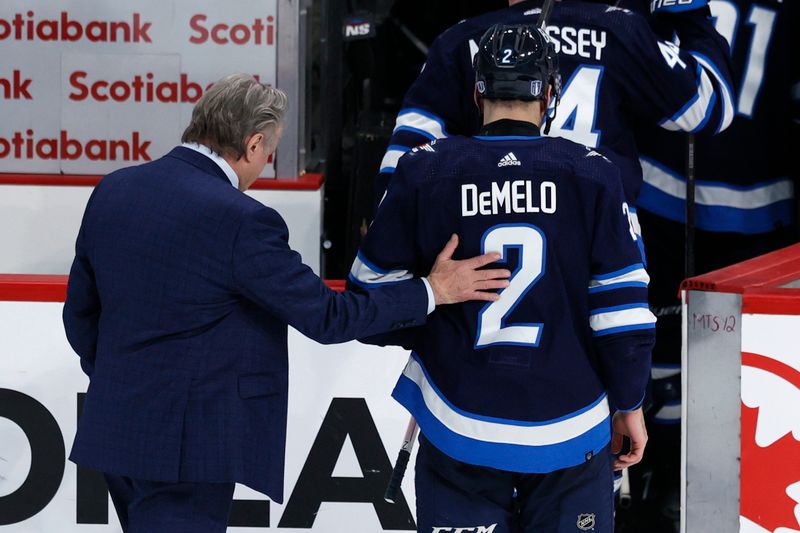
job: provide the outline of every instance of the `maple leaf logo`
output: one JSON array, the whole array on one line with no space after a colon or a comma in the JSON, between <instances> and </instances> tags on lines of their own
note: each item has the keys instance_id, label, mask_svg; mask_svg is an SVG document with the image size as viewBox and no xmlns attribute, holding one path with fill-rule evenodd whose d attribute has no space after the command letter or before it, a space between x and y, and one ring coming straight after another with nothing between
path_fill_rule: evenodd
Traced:
<instances>
[{"instance_id":1,"label":"maple leaf logo","mask_svg":"<svg viewBox=\"0 0 800 533\"><path fill-rule=\"evenodd\" d=\"M789 366L772 358L750 353L742 353L741 471L741 533L800 533L800 476L800 417L795 406L800 405L800 372Z\"/></svg>"},{"instance_id":2,"label":"maple leaf logo","mask_svg":"<svg viewBox=\"0 0 800 533\"><path fill-rule=\"evenodd\" d=\"M799 504L795 506L794 511L796 521L800 526L800 481L786 488L786 494ZM775 533L788 533L793 532L798 530L790 530L787 528L778 528Z\"/></svg>"},{"instance_id":3,"label":"maple leaf logo","mask_svg":"<svg viewBox=\"0 0 800 533\"><path fill-rule=\"evenodd\" d=\"M756 445L767 448L789 433L793 435L794 439L800 441L800 410L789 406L800 406L800 390L790 382L769 371L750 366L742 366L742 402L749 407L759 409L755 438Z\"/></svg>"}]
</instances>

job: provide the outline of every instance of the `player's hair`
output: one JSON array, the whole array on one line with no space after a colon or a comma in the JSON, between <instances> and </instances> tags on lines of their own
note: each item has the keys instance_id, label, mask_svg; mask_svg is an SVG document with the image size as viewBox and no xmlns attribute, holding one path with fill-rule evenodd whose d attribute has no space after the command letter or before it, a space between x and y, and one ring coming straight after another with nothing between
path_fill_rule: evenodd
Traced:
<instances>
[{"instance_id":1,"label":"player's hair","mask_svg":"<svg viewBox=\"0 0 800 533\"><path fill-rule=\"evenodd\" d=\"M280 90L260 82L250 75L244 74L232 74L213 84L198 101L193 110L191 120L181 138L182 142L194 142L203 144L219 154L238 159L244 155L246 139L256 133L263 133L268 139L281 123L288 105L288 99L285 93Z\"/></svg>"}]
</instances>

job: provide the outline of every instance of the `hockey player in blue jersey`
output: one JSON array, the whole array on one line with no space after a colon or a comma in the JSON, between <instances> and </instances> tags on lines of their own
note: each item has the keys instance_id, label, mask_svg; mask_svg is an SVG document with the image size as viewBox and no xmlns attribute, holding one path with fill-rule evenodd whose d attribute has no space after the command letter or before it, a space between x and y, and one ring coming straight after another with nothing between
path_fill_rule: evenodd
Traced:
<instances>
[{"instance_id":1,"label":"hockey player in blue jersey","mask_svg":"<svg viewBox=\"0 0 800 533\"><path fill-rule=\"evenodd\" d=\"M738 77L734 119L727 131L712 137L698 137L695 142L696 206L695 274L704 273L786 246L794 240L794 182L800 175L800 166L793 152L800 138L800 115L790 112L800 84L800 40L795 32L800 25L800 5L796 2L737 0L711 0L710 5L716 27L731 44L733 60ZM656 390L666 390L655 418L656 422L675 425L680 421L680 362L681 338L679 286L684 277L685 165L685 138L653 129L639 135L644 180L638 200L646 239L659 244L650 254L653 285L650 295L652 304L664 318L659 325L659 339L653 355L658 361Z\"/></svg>"},{"instance_id":2,"label":"hockey player in blue jersey","mask_svg":"<svg viewBox=\"0 0 800 533\"><path fill-rule=\"evenodd\" d=\"M729 128L717 136L696 138L694 153L696 184L694 265L696 274L708 272L794 243L794 182L800 175L800 166L793 151L800 140L800 116L791 106L800 99L796 90L800 83L800 39L796 30L800 27L800 6L797 1L710 0L715 26L730 43L736 76L735 116ZM650 294L651 307L659 316L657 341L653 354L653 402L651 430L653 445L648 458L652 472L648 481L649 499L659 501L662 508L671 506L676 520L679 512L680 421L681 417L681 303L678 297L680 283L687 275L684 269L684 248L686 137L655 128L639 133L639 146L644 180L638 204L645 241L658 244L648 250L649 269L652 279Z\"/></svg>"},{"instance_id":3,"label":"hockey player in blue jersey","mask_svg":"<svg viewBox=\"0 0 800 533\"><path fill-rule=\"evenodd\" d=\"M642 232L634 206L642 186L642 170L638 157L638 132L645 126L658 124L660 129L697 132L698 138L726 130L735 115L735 98L729 45L715 29L706 0L671 2L667 1L625 0L618 2L563 0L557 3L548 31L556 42L564 84L562 101L549 133L596 148L620 167L626 199L631 206L633 226L638 235ZM471 60L481 33L494 23L532 23L538 15L542 0L509 0L509 8L472 18L447 30L431 45L423 71L407 92L376 181L376 200L382 196L401 156L412 147L455 134L474 134L481 125L479 110L474 106ZM647 491L648 482L633 481L639 510L638 496ZM654 24L671 30L662 36L651 29ZM664 384L674 395L680 393L672 381ZM679 445L671 438L663 444L678 451ZM666 247L670 241L655 240L654 247ZM658 368L658 374L676 372L671 368ZM680 40L680 48L673 43L673 32ZM679 406L669 405L666 411L675 411ZM647 242L647 235L637 243ZM737 153L749 154L749 149Z\"/></svg>"},{"instance_id":4,"label":"hockey player in blue jersey","mask_svg":"<svg viewBox=\"0 0 800 533\"><path fill-rule=\"evenodd\" d=\"M446 306L432 315L427 325L398 335L372 338L369 342L401 344L413 352L392 394L416 418L421 430L416 476L418 531L427 532L479 531L486 533L529 532L613 531L612 468L621 469L640 461L647 439L641 407L648 379L655 318L646 306L648 277L643 266L617 167L597 151L564 139L542 137L539 129L549 102L558 100L560 86L554 45L537 27L525 25L491 27L477 45L474 85L485 121L476 137L455 136L418 147L399 159L390 186L351 270L349 284L369 289L407 278L431 265L440 247L454 233L461 237L457 253L466 256L496 250L513 273L509 286L494 303ZM622 436L630 437L631 451L613 458L608 448L619 453Z\"/></svg>"},{"instance_id":5,"label":"hockey player in blue jersey","mask_svg":"<svg viewBox=\"0 0 800 533\"><path fill-rule=\"evenodd\" d=\"M626 197L632 210L642 182L635 136L635 125L641 122L659 124L665 129L715 133L729 126L734 114L728 44L714 29L708 14L707 0L692 0L653 2L654 16L674 28L681 42L680 48L656 35L644 17L631 11L597 2L564 0L557 3L547 30L559 55L563 86L558 114L551 123L549 135L563 137L598 150L619 165ZM456 25L439 36L430 48L423 70L407 92L376 181L376 200L382 196L401 156L413 147L452 135L473 135L481 125L480 114L473 100L472 61L480 36L495 23L534 24L543 0L512 1L509 8L479 16ZM648 1L638 0L646 10ZM635 215L634 226L639 231Z\"/></svg>"},{"instance_id":6,"label":"hockey player in blue jersey","mask_svg":"<svg viewBox=\"0 0 800 533\"><path fill-rule=\"evenodd\" d=\"M735 117L728 129L715 137L697 138L695 164L698 183L697 192L696 229L724 238L728 234L737 234L742 244L746 235L765 235L791 227L793 220L793 195L792 178L797 176L798 163L793 153L798 137L798 115L791 112L793 100L798 100L797 92L800 81L800 40L795 32L800 24L800 7L797 2L738 0L711 0L710 6L715 26L730 44L737 77L734 105ZM685 211L685 151L682 137L654 131L640 137L644 182L639 202L649 213L682 225ZM749 258L740 254L740 246L718 251L739 260ZM721 258L717 268L728 264Z\"/></svg>"}]
</instances>

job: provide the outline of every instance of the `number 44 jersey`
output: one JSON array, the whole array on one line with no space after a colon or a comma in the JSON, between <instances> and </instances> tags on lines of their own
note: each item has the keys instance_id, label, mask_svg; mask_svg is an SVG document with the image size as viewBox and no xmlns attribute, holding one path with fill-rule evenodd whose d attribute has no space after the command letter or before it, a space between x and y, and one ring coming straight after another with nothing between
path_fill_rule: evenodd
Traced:
<instances>
[{"instance_id":1,"label":"number 44 jersey","mask_svg":"<svg viewBox=\"0 0 800 533\"><path fill-rule=\"evenodd\" d=\"M563 139L541 137L533 124L504 120L487 126L478 137L452 137L415 148L400 160L388 190L350 272L350 284L368 289L429 273L438 252L454 232L461 238L455 258L466 258L492 251L502 253L500 264L514 273L499 302L473 302L438 307L423 327L367 340L379 344L401 344L413 351L392 395L414 415L426 437L439 449L463 462L518 472L548 472L582 463L609 443L611 409L632 410L641 405L649 373L655 319L646 305L648 276L643 267L616 166L594 150Z\"/></svg>"}]
</instances>

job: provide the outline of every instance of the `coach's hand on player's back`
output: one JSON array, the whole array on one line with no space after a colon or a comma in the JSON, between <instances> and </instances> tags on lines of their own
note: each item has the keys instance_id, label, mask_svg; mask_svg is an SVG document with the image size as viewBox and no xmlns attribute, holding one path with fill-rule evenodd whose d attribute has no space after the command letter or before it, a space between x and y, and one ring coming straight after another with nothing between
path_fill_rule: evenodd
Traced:
<instances>
[{"instance_id":1,"label":"coach's hand on player's back","mask_svg":"<svg viewBox=\"0 0 800 533\"><path fill-rule=\"evenodd\" d=\"M643 409L641 408L628 412L617 411L613 416L611 450L615 454L619 454L622 450L623 438L627 436L630 440L630 450L628 453L619 455L614 462L614 470L621 470L639 463L642 459L648 438L643 413Z\"/></svg>"},{"instance_id":2,"label":"coach's hand on player's back","mask_svg":"<svg viewBox=\"0 0 800 533\"><path fill-rule=\"evenodd\" d=\"M510 271L505 269L493 269L479 270L480 268L501 259L500 253L489 253L464 260L453 260L452 256L458 245L458 236L454 233L438 256L427 278L432 288L437 305L458 303L471 300L497 301L501 296L494 292L485 292L508 287L509 283L507 279L511 276Z\"/></svg>"}]
</instances>

